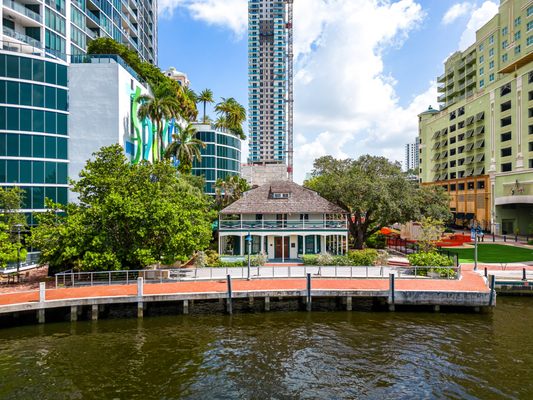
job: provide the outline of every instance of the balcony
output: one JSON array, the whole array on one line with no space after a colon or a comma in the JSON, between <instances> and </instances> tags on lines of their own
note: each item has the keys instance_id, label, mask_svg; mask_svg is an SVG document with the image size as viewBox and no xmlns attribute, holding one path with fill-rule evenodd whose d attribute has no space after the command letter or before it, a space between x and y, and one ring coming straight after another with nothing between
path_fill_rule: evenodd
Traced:
<instances>
[{"instance_id":1,"label":"balcony","mask_svg":"<svg viewBox=\"0 0 533 400\"><path fill-rule=\"evenodd\" d=\"M443 74L438 77L437 76L437 81L440 83L444 82L446 78L446 74L444 72Z\"/></svg>"},{"instance_id":2,"label":"balcony","mask_svg":"<svg viewBox=\"0 0 533 400\"><path fill-rule=\"evenodd\" d=\"M3 28L3 34L12 38L20 41L37 48L42 49L43 47L41 42L35 39L21 33L17 32L14 30L5 26Z\"/></svg>"},{"instance_id":3,"label":"balcony","mask_svg":"<svg viewBox=\"0 0 533 400\"><path fill-rule=\"evenodd\" d=\"M18 13L23 15L37 22L41 23L42 21L42 16L37 13L25 7L21 4L10 0L3 0L3 5L17 12Z\"/></svg>"},{"instance_id":4,"label":"balcony","mask_svg":"<svg viewBox=\"0 0 533 400\"><path fill-rule=\"evenodd\" d=\"M340 229L344 230L348 229L347 224L345 220L332 220L328 221L320 220L266 220L258 221L224 220L220 220L220 230L282 230L286 231L295 230L323 230Z\"/></svg>"},{"instance_id":5,"label":"balcony","mask_svg":"<svg viewBox=\"0 0 533 400\"><path fill-rule=\"evenodd\" d=\"M438 97L438 102L444 102L446 98L446 94L444 94Z\"/></svg>"}]
</instances>

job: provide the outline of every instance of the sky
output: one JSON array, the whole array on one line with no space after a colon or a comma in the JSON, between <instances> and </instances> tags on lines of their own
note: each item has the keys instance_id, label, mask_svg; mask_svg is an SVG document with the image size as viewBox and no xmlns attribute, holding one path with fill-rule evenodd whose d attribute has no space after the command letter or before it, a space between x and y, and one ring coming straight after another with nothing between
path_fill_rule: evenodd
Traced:
<instances>
[{"instance_id":1,"label":"sky","mask_svg":"<svg viewBox=\"0 0 533 400\"><path fill-rule=\"evenodd\" d=\"M438 108L436 77L444 72L444 61L455 51L465 49L475 41L475 31L497 14L499 0L455 1L449 0L294 0L295 98L294 142L295 146L295 181L301 183L307 173L312 171L314 159L327 154L339 158L356 158L363 154L382 155L393 161L404 161L404 144L414 142L418 129L418 114L431 106ZM221 97L234 97L246 107L248 103L247 82L247 0L159 0L159 36L158 63L163 70L171 66L188 74L193 90L212 89L217 100ZM243 163L248 157L248 142L243 144Z\"/></svg>"}]
</instances>

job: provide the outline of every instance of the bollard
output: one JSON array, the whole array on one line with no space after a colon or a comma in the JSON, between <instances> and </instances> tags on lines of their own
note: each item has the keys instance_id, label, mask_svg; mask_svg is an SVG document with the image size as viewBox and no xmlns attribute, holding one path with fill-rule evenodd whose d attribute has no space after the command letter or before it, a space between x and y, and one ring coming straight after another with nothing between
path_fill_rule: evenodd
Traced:
<instances>
[{"instance_id":1,"label":"bollard","mask_svg":"<svg viewBox=\"0 0 533 400\"><path fill-rule=\"evenodd\" d=\"M519 236L515 235L515 242L518 242L518 237Z\"/></svg>"},{"instance_id":2,"label":"bollard","mask_svg":"<svg viewBox=\"0 0 533 400\"><path fill-rule=\"evenodd\" d=\"M489 302L489 306L494 306L495 304L495 275L490 275L489 279L490 285L490 291Z\"/></svg>"},{"instance_id":3,"label":"bollard","mask_svg":"<svg viewBox=\"0 0 533 400\"><path fill-rule=\"evenodd\" d=\"M227 289L228 287L227 294L228 295L227 302L227 311L231 316L232 312L232 290L231 279L231 275L228 274L227 277Z\"/></svg>"},{"instance_id":4,"label":"bollard","mask_svg":"<svg viewBox=\"0 0 533 400\"><path fill-rule=\"evenodd\" d=\"M492 237L494 243L495 241L495 236L493 232Z\"/></svg>"},{"instance_id":5,"label":"bollard","mask_svg":"<svg viewBox=\"0 0 533 400\"><path fill-rule=\"evenodd\" d=\"M503 236L504 242L506 242L506 235Z\"/></svg>"},{"instance_id":6,"label":"bollard","mask_svg":"<svg viewBox=\"0 0 533 400\"><path fill-rule=\"evenodd\" d=\"M484 276L487 277L488 277L488 270L486 266L484 269Z\"/></svg>"},{"instance_id":7,"label":"bollard","mask_svg":"<svg viewBox=\"0 0 533 400\"><path fill-rule=\"evenodd\" d=\"M395 301L395 278L394 274L390 273L389 276L389 309L390 311L394 311L395 305L394 307Z\"/></svg>"},{"instance_id":8,"label":"bollard","mask_svg":"<svg viewBox=\"0 0 533 400\"><path fill-rule=\"evenodd\" d=\"M306 307L307 311L311 311L312 304L311 303L311 275L309 272L307 275L307 288Z\"/></svg>"},{"instance_id":9,"label":"bollard","mask_svg":"<svg viewBox=\"0 0 533 400\"><path fill-rule=\"evenodd\" d=\"M527 281L526 270L526 268L523 268L523 275L522 279L523 281Z\"/></svg>"}]
</instances>

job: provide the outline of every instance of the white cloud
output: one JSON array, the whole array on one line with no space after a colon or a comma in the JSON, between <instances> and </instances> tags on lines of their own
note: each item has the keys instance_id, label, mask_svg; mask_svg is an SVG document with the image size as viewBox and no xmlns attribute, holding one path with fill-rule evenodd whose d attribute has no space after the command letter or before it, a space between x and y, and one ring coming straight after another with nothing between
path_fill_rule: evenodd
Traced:
<instances>
[{"instance_id":1,"label":"white cloud","mask_svg":"<svg viewBox=\"0 0 533 400\"><path fill-rule=\"evenodd\" d=\"M480 28L492 18L498 11L499 6L497 2L493 1L486 1L479 7L474 9L471 14L469 21L467 23L466 28L461 37L459 44L459 49L464 50L474 43L476 39L475 32Z\"/></svg>"},{"instance_id":2,"label":"white cloud","mask_svg":"<svg viewBox=\"0 0 533 400\"><path fill-rule=\"evenodd\" d=\"M436 84L428 82L428 91L412 99L410 106L402 107L395 92L395 78L385 75L382 53L391 47L400 47L407 38L410 32L420 25L425 16L421 6L414 0L401 0L393 2L386 0L301 0L295 3L295 180L301 182L317 157L329 154L340 158L355 157L367 153L387 156L393 160L403 160L404 151L403 145L414 140L418 131L417 115L437 100ZM188 10L196 18L211 24L223 25L239 35L245 31L247 18L247 0L163 0Z\"/></svg>"},{"instance_id":3,"label":"white cloud","mask_svg":"<svg viewBox=\"0 0 533 400\"><path fill-rule=\"evenodd\" d=\"M458 3L449 8L443 17L442 22L445 25L451 24L459 18L467 14L471 11L474 6L472 3L466 2Z\"/></svg>"},{"instance_id":4,"label":"white cloud","mask_svg":"<svg viewBox=\"0 0 533 400\"><path fill-rule=\"evenodd\" d=\"M295 2L295 47L301 52L296 65L295 98L295 130L297 134L295 142L295 178L300 182L311 169L315 158L327 154L337 157L355 157L367 153L387 156L393 160L403 160L403 145L416 137L418 130L417 114L426 109L437 97L435 83L429 83L427 92L413 99L408 107L401 107L394 88L395 82L393 77L384 75L382 52L391 46L401 46L410 32L418 27L425 16L421 6L412 0L404 0L393 3L381 1L349 0L325 1L314 0L304 2ZM302 35L300 29L305 30L308 23L317 28L312 36L307 30L305 39L300 42ZM305 26L299 27L298 21L304 21Z\"/></svg>"},{"instance_id":5,"label":"white cloud","mask_svg":"<svg viewBox=\"0 0 533 400\"><path fill-rule=\"evenodd\" d=\"M164 18L172 16L175 10L181 7L187 9L194 19L203 21L211 25L227 28L234 32L239 36L243 35L246 31L247 27L247 0L159 0L159 16Z\"/></svg>"}]
</instances>

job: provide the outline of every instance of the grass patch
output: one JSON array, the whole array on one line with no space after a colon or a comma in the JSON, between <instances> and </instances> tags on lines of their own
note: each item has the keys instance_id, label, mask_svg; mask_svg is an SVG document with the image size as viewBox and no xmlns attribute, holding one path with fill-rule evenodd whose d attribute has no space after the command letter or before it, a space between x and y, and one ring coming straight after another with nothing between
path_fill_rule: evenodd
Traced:
<instances>
[{"instance_id":1,"label":"grass patch","mask_svg":"<svg viewBox=\"0 0 533 400\"><path fill-rule=\"evenodd\" d=\"M485 263L507 263L533 261L533 250L519 247L496 244L478 244L478 262ZM474 263L474 247L471 248L447 248L448 251L459 253L459 258L461 263Z\"/></svg>"}]
</instances>

